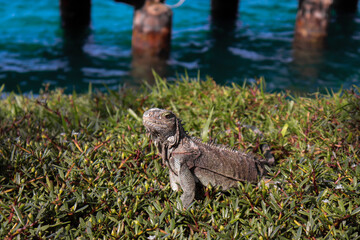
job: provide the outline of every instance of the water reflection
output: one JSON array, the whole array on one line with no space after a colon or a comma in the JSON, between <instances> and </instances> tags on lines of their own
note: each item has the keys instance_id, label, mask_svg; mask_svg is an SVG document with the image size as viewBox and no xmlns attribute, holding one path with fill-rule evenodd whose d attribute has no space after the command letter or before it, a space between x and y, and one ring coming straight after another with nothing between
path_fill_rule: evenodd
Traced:
<instances>
[{"instance_id":1,"label":"water reflection","mask_svg":"<svg viewBox=\"0 0 360 240\"><path fill-rule=\"evenodd\" d=\"M145 82L149 83L151 85L155 83L153 72L154 71L161 77L168 77L170 73L169 70L168 61L165 59L156 56L150 57L133 56L131 66L131 73L130 73L133 80L132 85L139 85Z\"/></svg>"},{"instance_id":2,"label":"water reflection","mask_svg":"<svg viewBox=\"0 0 360 240\"><path fill-rule=\"evenodd\" d=\"M300 89L304 89L303 86L311 86L317 82L320 77L321 72L324 59L324 49L320 48L302 48L297 45L293 50L293 61L290 68L294 72L294 76L297 76L292 79L293 83L292 85L297 87L293 87L289 90L299 91Z\"/></svg>"},{"instance_id":3,"label":"water reflection","mask_svg":"<svg viewBox=\"0 0 360 240\"><path fill-rule=\"evenodd\" d=\"M91 58L84 50L84 46L90 41L91 37L91 31L88 29L75 30L63 29L63 37L62 50L63 56L67 64L65 68L59 73L58 78L63 79L63 83L58 84L69 89L66 90L73 90L80 91L87 88L88 84L83 81L85 78L83 67L91 65Z\"/></svg>"},{"instance_id":4,"label":"water reflection","mask_svg":"<svg viewBox=\"0 0 360 240\"><path fill-rule=\"evenodd\" d=\"M231 18L221 19L213 17L211 19L210 30L208 34L209 42L208 48L206 53L207 59L204 59L204 63L206 63L208 69L212 69L212 76L218 83L224 83L228 80L234 77L233 69L235 69L234 63L239 62L238 57L231 52L231 47L236 42L237 18ZM214 69L220 69L223 71L214 71Z\"/></svg>"},{"instance_id":5,"label":"water reflection","mask_svg":"<svg viewBox=\"0 0 360 240\"><path fill-rule=\"evenodd\" d=\"M210 74L218 83L236 82L240 84L246 79L264 76L269 91L280 91L290 88L297 88L306 91L315 91L324 87L337 89L359 83L360 29L359 11L354 19L347 17L332 19L326 44L322 50L308 51L293 47L294 26L297 9L297 1L284 1L277 3L270 1L241 1L238 20L220 26L209 17L211 11L209 1L188 1L180 8L174 9L172 48L171 56L168 61L159 63L150 63L142 59L134 59L131 55L132 9L119 4L115 5L107 1L93 1L93 9L92 13L93 29L84 34L69 34L60 29L59 4L48 0L40 0L41 9L31 3L17 4L10 3L0 10L4 17L0 19L1 27L0 52L0 85L5 82L5 91L16 91L19 85L22 91L32 91L37 92L44 82L51 83L53 88L58 87L64 88L70 94L75 84L78 92L86 91L90 81L96 87L104 89L103 83L114 89L120 85L139 84L144 80L153 81L152 68L159 66L155 70L164 76L171 77L184 73L185 69L190 77L196 77L200 69L201 79Z\"/></svg>"},{"instance_id":6,"label":"water reflection","mask_svg":"<svg viewBox=\"0 0 360 240\"><path fill-rule=\"evenodd\" d=\"M327 30L327 34L321 42L312 42L299 38L295 35L293 43L293 49L292 54L293 60L290 66L290 68L294 77L291 89L292 90L298 91L306 86L314 91L324 89L337 88L332 79L336 78L338 82L342 76L346 79L352 69L356 69L357 62L356 45L356 41L354 38L354 34L356 34L356 20L354 15L349 14L347 15L341 14L332 19ZM334 71L334 69L337 69L337 76L331 76L330 73Z\"/></svg>"}]
</instances>

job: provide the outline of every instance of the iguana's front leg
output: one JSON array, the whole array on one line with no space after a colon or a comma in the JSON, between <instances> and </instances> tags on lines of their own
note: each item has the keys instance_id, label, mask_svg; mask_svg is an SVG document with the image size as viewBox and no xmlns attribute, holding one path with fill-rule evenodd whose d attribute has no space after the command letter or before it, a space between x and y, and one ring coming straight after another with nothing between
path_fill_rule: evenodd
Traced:
<instances>
[{"instance_id":1,"label":"iguana's front leg","mask_svg":"<svg viewBox=\"0 0 360 240\"><path fill-rule=\"evenodd\" d=\"M196 185L195 181L195 177L191 172L186 163L182 163L180 167L179 175L178 176L180 180L180 185L183 191L183 193L181 197L181 202L182 200L183 207L188 208L194 199L195 195Z\"/></svg>"},{"instance_id":2,"label":"iguana's front leg","mask_svg":"<svg viewBox=\"0 0 360 240\"><path fill-rule=\"evenodd\" d=\"M182 204L183 202L183 207L188 208L194 199L196 192L196 184L197 178L190 170L194 165L194 160L198 158L201 154L197 146L192 142L188 143L183 143L181 147L177 148L173 151L172 151L169 163L170 173L170 181L173 190L178 189L179 188L176 186L178 183L183 191L181 198Z\"/></svg>"},{"instance_id":3,"label":"iguana's front leg","mask_svg":"<svg viewBox=\"0 0 360 240\"><path fill-rule=\"evenodd\" d=\"M169 165L170 181L172 189L177 192L178 188L178 183L183 191L181 198L183 207L188 208L195 196L196 184L196 178L190 170L187 164L186 159L189 155L179 154L175 154L170 158Z\"/></svg>"},{"instance_id":4,"label":"iguana's front leg","mask_svg":"<svg viewBox=\"0 0 360 240\"><path fill-rule=\"evenodd\" d=\"M173 191L179 191L179 186L178 184L180 183L179 178L176 174L172 169L169 169L170 184Z\"/></svg>"}]
</instances>

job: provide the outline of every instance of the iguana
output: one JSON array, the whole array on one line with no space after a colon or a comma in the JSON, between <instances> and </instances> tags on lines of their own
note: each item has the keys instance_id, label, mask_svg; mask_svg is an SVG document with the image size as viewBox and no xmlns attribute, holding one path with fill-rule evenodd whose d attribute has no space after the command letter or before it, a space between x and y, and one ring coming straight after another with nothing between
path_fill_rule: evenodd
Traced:
<instances>
[{"instance_id":1,"label":"iguana","mask_svg":"<svg viewBox=\"0 0 360 240\"><path fill-rule=\"evenodd\" d=\"M270 152L269 146L264 144L262 148L264 152L265 159L259 159L251 154L233 150L226 147L209 143L205 143L198 139L188 136L182 125L181 120L174 115L171 111L157 108L152 108L143 113L143 124L148 132L151 136L164 164L169 168L170 183L173 190L178 191L180 186L183 191L181 199L184 208L188 208L195 196L196 186L199 182L204 186L210 184L213 186L221 186L222 190L226 190L237 185L237 181L247 181L255 183L266 173L265 166L274 164L274 158ZM262 135L258 129L251 127L257 133Z\"/></svg>"}]
</instances>

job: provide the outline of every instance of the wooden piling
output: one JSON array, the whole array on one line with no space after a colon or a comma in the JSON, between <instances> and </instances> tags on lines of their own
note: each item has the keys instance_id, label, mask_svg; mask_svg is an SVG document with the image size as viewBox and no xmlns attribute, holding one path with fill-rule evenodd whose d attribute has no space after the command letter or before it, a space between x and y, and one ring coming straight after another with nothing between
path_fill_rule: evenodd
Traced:
<instances>
[{"instance_id":1,"label":"wooden piling","mask_svg":"<svg viewBox=\"0 0 360 240\"><path fill-rule=\"evenodd\" d=\"M134 18L133 23L132 46L132 52L134 57L149 58L158 57L163 59L167 59L170 53L171 41L172 16L172 12L170 8L158 0L146 0L142 8L135 10Z\"/></svg>"},{"instance_id":2,"label":"wooden piling","mask_svg":"<svg viewBox=\"0 0 360 240\"><path fill-rule=\"evenodd\" d=\"M65 29L82 29L86 28L90 25L91 19L91 0L60 0L60 5L61 19L62 27Z\"/></svg>"},{"instance_id":3,"label":"wooden piling","mask_svg":"<svg viewBox=\"0 0 360 240\"><path fill-rule=\"evenodd\" d=\"M329 24L330 18L330 8L334 0L299 0L299 6L296 21L294 43L296 47L307 48L320 48L324 46L325 40L327 36L327 29Z\"/></svg>"},{"instance_id":4,"label":"wooden piling","mask_svg":"<svg viewBox=\"0 0 360 240\"><path fill-rule=\"evenodd\" d=\"M213 21L218 22L232 21L236 20L238 11L239 1L240 0L225 0L227 1L219 0L211 0L211 17Z\"/></svg>"}]
</instances>

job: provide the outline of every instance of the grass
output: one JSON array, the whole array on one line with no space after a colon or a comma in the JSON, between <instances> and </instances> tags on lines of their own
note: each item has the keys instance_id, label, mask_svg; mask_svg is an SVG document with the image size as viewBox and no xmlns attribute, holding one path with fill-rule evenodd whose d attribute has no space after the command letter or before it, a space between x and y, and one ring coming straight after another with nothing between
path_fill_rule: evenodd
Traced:
<instances>
[{"instance_id":1,"label":"grass","mask_svg":"<svg viewBox=\"0 0 360 240\"><path fill-rule=\"evenodd\" d=\"M259 85L226 87L216 85L210 78L205 81L192 80L184 76L182 80L171 84L158 78L155 86L145 86L141 94L130 91L101 93L91 91L87 94L64 95L62 90L50 91L45 89L35 98L11 93L0 101L0 238L9 239L169 239L360 239L360 223L360 97L358 89L324 95L313 94L311 98L293 97L286 93L265 93L263 81ZM240 124L255 125L264 132L276 158L276 166L271 169L268 177L278 184L274 185L240 183L237 188L224 193L210 187L206 188L206 199L196 201L188 211L176 209L182 192L173 192L169 185L168 170L161 165L161 160L145 133L141 120L142 113L152 107L171 109L182 119L189 134L247 151L259 152L260 140L248 130L239 128Z\"/></svg>"}]
</instances>

